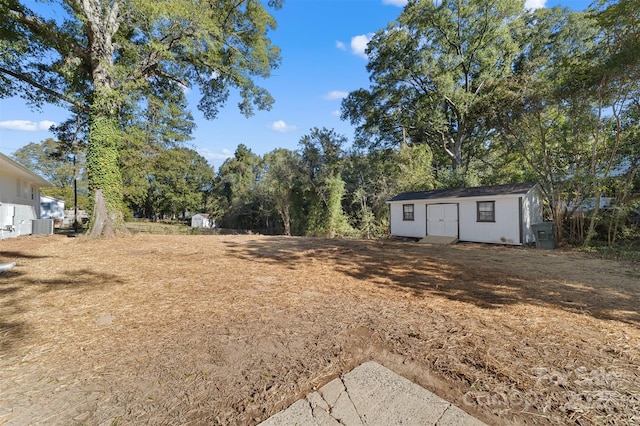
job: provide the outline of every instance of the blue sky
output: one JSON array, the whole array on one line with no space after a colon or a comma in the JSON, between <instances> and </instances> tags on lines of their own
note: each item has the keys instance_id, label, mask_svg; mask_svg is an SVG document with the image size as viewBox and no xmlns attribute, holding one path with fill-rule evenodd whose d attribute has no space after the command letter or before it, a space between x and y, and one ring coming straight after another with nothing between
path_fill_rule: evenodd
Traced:
<instances>
[{"instance_id":1,"label":"blue sky","mask_svg":"<svg viewBox=\"0 0 640 426\"><path fill-rule=\"evenodd\" d=\"M273 13L278 23L278 29L269 35L282 52L282 62L269 79L260 82L276 99L271 111L257 111L255 115L247 119L237 109L237 99L232 96L216 120L207 121L197 109L198 95L195 91L188 94L191 110L197 125L190 145L206 158L217 169L227 157L232 156L238 144L244 144L257 154L262 155L276 148L297 149L299 140L314 127L332 129L352 140L354 128L339 119L340 101L349 91L369 87L364 50L368 39L373 33L398 17L406 0L285 0L284 8ZM27 108L22 100L17 98L0 99L0 152L9 155L30 142L39 142L53 135L48 130L51 124L59 123L69 116L68 112L61 108L46 106L40 111L33 111ZM587 0L527 0L528 7L551 7L558 4L576 10L584 10L591 2Z\"/></svg>"}]
</instances>

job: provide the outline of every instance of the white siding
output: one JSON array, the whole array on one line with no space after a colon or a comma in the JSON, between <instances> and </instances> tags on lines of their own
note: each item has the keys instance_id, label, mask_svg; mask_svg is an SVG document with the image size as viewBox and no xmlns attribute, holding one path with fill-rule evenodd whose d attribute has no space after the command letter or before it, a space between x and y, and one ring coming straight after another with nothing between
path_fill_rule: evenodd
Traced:
<instances>
[{"instance_id":1,"label":"white siding","mask_svg":"<svg viewBox=\"0 0 640 426\"><path fill-rule=\"evenodd\" d=\"M477 197L462 197L421 200L397 201L389 202L390 208L391 235L403 237L410 237L421 238L427 235L426 213L428 204L458 204L459 241L463 241L517 245L534 243L534 236L530 224L542 221L542 213L541 198L534 188L526 194L501 195ZM495 222L477 222L477 205L477 201L495 201ZM403 221L403 204L414 204L414 221Z\"/></svg>"},{"instance_id":2,"label":"white siding","mask_svg":"<svg viewBox=\"0 0 640 426\"><path fill-rule=\"evenodd\" d=\"M488 243L511 244L520 244L519 196L507 198L483 198L465 199L460 201L460 216L459 220L460 232L459 239L462 241L468 241ZM477 201L495 201L495 222L477 222Z\"/></svg>"},{"instance_id":3,"label":"white siding","mask_svg":"<svg viewBox=\"0 0 640 426\"><path fill-rule=\"evenodd\" d=\"M197 214L192 217L191 222L191 227L202 228L206 228L210 227L210 220L209 218L199 214Z\"/></svg>"},{"instance_id":4,"label":"white siding","mask_svg":"<svg viewBox=\"0 0 640 426\"><path fill-rule=\"evenodd\" d=\"M390 203L390 220L391 234L395 236L404 237L410 237L421 238L426 236L426 204L424 201L416 202L410 201L408 202L398 202ZM407 221L403 220L403 204L414 204L414 221Z\"/></svg>"},{"instance_id":5,"label":"white siding","mask_svg":"<svg viewBox=\"0 0 640 426\"><path fill-rule=\"evenodd\" d=\"M24 235L31 234L32 230L32 219L38 219L40 208L39 202L40 198L39 188L36 183L30 180L25 176L18 176L4 168L0 168L0 239ZM11 211L12 217L8 216Z\"/></svg>"}]
</instances>

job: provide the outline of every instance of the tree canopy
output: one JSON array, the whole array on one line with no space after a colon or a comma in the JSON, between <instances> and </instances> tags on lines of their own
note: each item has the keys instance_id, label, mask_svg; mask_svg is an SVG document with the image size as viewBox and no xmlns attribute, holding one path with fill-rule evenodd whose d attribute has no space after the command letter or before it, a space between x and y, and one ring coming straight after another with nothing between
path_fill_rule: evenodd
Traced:
<instances>
[{"instance_id":1,"label":"tree canopy","mask_svg":"<svg viewBox=\"0 0 640 426\"><path fill-rule=\"evenodd\" d=\"M369 90L361 89L351 93L342 104L342 117L357 125L361 137L390 145L405 143L427 143L447 157L453 169L463 166L465 147L484 143L487 139L486 111L496 81L510 73L512 61L517 52L517 35L523 8L523 1L502 0L489 2L444 0L440 2L410 1L397 20L375 34L368 47L369 62L367 66L372 84Z\"/></svg>"},{"instance_id":2,"label":"tree canopy","mask_svg":"<svg viewBox=\"0 0 640 426\"><path fill-rule=\"evenodd\" d=\"M203 95L198 108L213 119L234 88L240 92L240 112L249 115L256 108L268 108L274 100L253 81L267 76L279 62L279 53L266 36L276 25L266 9L281 7L281 1L190 1L110 0L89 2L66 0L48 2L61 8L61 18L48 19L15 0L0 0L0 97L21 94L35 107L47 101L71 104L72 118L56 129L59 152L86 152L88 178L94 203L93 235L107 235L121 228L123 211L147 217L183 217L197 210L210 213L221 226L284 234L374 238L388 233L389 210L385 200L399 192L449 187L538 181L543 189L546 218L556 220L558 237L583 245L599 238L610 243L638 232L633 216L640 208L636 195L640 187L640 103L639 2L632 0L597 1L588 11L576 12L561 8L526 10L522 1L410 0L398 19L376 33L367 48L371 87L355 90L342 102L342 118L357 126L354 141L327 128L314 128L300 138L297 150L275 149L261 156L252 151L248 140L215 172L197 152L186 147L195 124L186 103L184 87L197 87ZM33 159L42 147L26 146L23 155ZM600 207L601 196L617 200L604 211Z\"/></svg>"},{"instance_id":3,"label":"tree canopy","mask_svg":"<svg viewBox=\"0 0 640 426\"><path fill-rule=\"evenodd\" d=\"M123 143L123 125L119 115L126 109L134 109L154 103L154 99L195 86L201 90L202 97L198 106L208 118L214 118L227 99L231 88L238 89L241 99L239 110L246 115L251 115L255 108L268 109L273 101L268 92L254 83L254 79L268 77L279 62L279 49L271 44L267 34L277 24L260 0L214 0L202 2L191 0L104 0L96 1L62 0L50 2L50 7L57 7L62 17L53 19L17 0L0 0L0 33L2 40L0 59L1 96L20 95L35 107L45 102L65 103L89 115L87 163L90 190L95 202L90 235L111 235L123 229L122 179L119 153ZM280 8L283 0L269 0L268 7ZM162 93L156 92L155 87L163 87Z\"/></svg>"}]
</instances>

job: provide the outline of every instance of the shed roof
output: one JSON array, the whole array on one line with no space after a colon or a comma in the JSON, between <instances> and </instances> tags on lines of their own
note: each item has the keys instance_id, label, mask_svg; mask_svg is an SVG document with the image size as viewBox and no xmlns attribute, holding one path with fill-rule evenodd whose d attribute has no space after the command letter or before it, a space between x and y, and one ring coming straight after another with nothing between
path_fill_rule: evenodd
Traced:
<instances>
[{"instance_id":1,"label":"shed roof","mask_svg":"<svg viewBox=\"0 0 640 426\"><path fill-rule=\"evenodd\" d=\"M428 200L450 198L458 198L477 197L501 195L511 195L526 194L538 184L534 182L523 183L499 185L462 188L444 189L428 191L408 192L399 194L388 200L388 202L416 200Z\"/></svg>"}]
</instances>

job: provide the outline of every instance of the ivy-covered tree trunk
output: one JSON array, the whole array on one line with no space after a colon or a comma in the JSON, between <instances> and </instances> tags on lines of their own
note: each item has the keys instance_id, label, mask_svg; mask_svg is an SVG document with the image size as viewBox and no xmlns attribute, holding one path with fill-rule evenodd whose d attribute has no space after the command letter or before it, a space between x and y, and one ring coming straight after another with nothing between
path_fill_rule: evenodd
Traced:
<instances>
[{"instance_id":1,"label":"ivy-covered tree trunk","mask_svg":"<svg viewBox=\"0 0 640 426\"><path fill-rule=\"evenodd\" d=\"M120 4L117 0L106 4L99 2L83 2L82 7L87 20L86 27L91 55L91 72L93 84L93 97L91 105L87 155L87 164L90 198L92 210L88 234L92 237L111 237L120 232L125 232L123 212L123 184L119 161L119 151L122 138L118 116L119 106L122 102L123 94L118 94L114 87L113 73L115 50L113 39L123 18L119 15Z\"/></svg>"},{"instance_id":2,"label":"ivy-covered tree trunk","mask_svg":"<svg viewBox=\"0 0 640 426\"><path fill-rule=\"evenodd\" d=\"M92 109L87 156L87 165L92 209L89 233L90 237L98 237L102 236L109 237L121 232L126 233L123 214L123 186L119 160L120 145L121 137L118 116L100 107L104 102L97 101Z\"/></svg>"}]
</instances>

